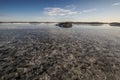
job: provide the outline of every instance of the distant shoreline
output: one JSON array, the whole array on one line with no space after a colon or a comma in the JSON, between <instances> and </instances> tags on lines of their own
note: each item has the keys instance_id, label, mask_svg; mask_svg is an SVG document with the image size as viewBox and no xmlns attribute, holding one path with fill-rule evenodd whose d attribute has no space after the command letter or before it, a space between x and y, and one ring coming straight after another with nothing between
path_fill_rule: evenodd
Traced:
<instances>
[{"instance_id":1,"label":"distant shoreline","mask_svg":"<svg viewBox=\"0 0 120 80\"><path fill-rule=\"evenodd\" d=\"M84 24L97 25L109 24L111 26L120 26L120 22L110 22L112 23L104 22L68 22L74 24L78 24L78 25L80 24ZM1 20L0 24L3 23L27 23L34 24L47 23L65 23L63 22L29 22L17 21L6 22L2 22Z\"/></svg>"},{"instance_id":2,"label":"distant shoreline","mask_svg":"<svg viewBox=\"0 0 120 80\"><path fill-rule=\"evenodd\" d=\"M60 22L29 22L17 21L6 22L2 22L2 20L0 23L62 23ZM69 23L78 24L107 24L109 23L103 22L71 22ZM67 21L66 20L66 22L67 22ZM68 22L69 22L69 21L68 20Z\"/></svg>"}]
</instances>

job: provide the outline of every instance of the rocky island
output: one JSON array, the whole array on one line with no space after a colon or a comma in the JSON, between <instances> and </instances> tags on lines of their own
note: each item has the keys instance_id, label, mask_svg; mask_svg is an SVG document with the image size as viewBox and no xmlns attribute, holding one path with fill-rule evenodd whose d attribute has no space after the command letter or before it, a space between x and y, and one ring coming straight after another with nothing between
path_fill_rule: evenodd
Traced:
<instances>
[{"instance_id":1,"label":"rocky island","mask_svg":"<svg viewBox=\"0 0 120 80\"><path fill-rule=\"evenodd\" d=\"M55 25L61 27L66 28L71 28L72 26L72 22L62 22Z\"/></svg>"}]
</instances>

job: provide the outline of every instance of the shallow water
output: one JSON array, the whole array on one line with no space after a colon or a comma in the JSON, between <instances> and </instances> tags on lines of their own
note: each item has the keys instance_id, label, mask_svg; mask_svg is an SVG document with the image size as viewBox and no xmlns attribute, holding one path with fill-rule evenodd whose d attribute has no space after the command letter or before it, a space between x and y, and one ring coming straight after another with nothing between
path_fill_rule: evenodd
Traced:
<instances>
[{"instance_id":1,"label":"shallow water","mask_svg":"<svg viewBox=\"0 0 120 80\"><path fill-rule=\"evenodd\" d=\"M61 28L57 26L54 25L56 24L43 24L45 23L39 24L28 24L30 23L26 24L28 23L22 24L22 23L20 24L0 24L0 30L1 36L8 33L8 35L10 35L9 33L12 33L13 35L18 34L19 36L19 32L23 33L21 31L28 33L32 33L32 32L37 34L38 33L39 35L39 32L42 32L43 36L45 34L47 34L52 37L52 36L56 36L60 37L57 35L63 36L61 35L68 37L70 37L74 39L76 36L79 39L83 38L86 39L94 40L102 42L100 43L107 41L113 42L109 44L115 43L113 44L120 44L120 27L115 27L107 25L96 26L88 25L73 25L73 27L71 28ZM15 37L13 36L11 35L11 37ZM13 33L14 32L16 33Z\"/></svg>"},{"instance_id":2,"label":"shallow water","mask_svg":"<svg viewBox=\"0 0 120 80\"><path fill-rule=\"evenodd\" d=\"M46 80L119 80L120 78L120 27L113 27L106 24L104 25L99 26L85 25L74 25L74 23L72 28L63 28L59 27L54 24L0 24L0 78L1 80L14 79L31 80L35 79Z\"/></svg>"}]
</instances>

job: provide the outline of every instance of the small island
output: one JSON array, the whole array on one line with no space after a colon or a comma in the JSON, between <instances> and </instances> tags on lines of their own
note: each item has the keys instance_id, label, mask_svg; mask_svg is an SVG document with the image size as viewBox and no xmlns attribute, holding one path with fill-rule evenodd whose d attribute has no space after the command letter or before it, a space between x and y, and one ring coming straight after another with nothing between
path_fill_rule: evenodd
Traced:
<instances>
[{"instance_id":1,"label":"small island","mask_svg":"<svg viewBox=\"0 0 120 80\"><path fill-rule=\"evenodd\" d=\"M72 22L62 22L55 25L63 28L71 28L72 26Z\"/></svg>"},{"instance_id":2,"label":"small island","mask_svg":"<svg viewBox=\"0 0 120 80\"><path fill-rule=\"evenodd\" d=\"M120 26L120 23L116 22L108 24L111 26Z\"/></svg>"}]
</instances>

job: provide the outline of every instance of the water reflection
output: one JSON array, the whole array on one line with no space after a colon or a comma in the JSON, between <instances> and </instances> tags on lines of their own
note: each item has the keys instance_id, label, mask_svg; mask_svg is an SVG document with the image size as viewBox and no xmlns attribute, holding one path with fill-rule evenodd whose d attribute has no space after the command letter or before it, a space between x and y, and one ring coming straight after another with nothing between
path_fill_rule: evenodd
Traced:
<instances>
[{"instance_id":1,"label":"water reflection","mask_svg":"<svg viewBox=\"0 0 120 80\"><path fill-rule=\"evenodd\" d=\"M35 32L35 30L39 31L43 31L45 33L49 32L49 34L60 35L67 35L69 37L70 35L74 36L79 35L83 35L83 37L84 37L88 38L87 37L91 38L95 39L93 38L99 37L97 38L103 37L103 39L116 39L116 36L118 40L119 36L118 34L120 34L120 28L118 27L112 27L106 24L102 25L92 26L94 25L79 25L73 24L72 26L74 27L68 28L63 28L55 26L56 23L46 24L43 23L35 25L28 24L24 23L26 24L0 24L0 31L4 29L4 30L8 29L6 30L17 29L22 29L20 30L24 29L27 30L27 29L31 31L34 30ZM31 29L33 30L30 30Z\"/></svg>"}]
</instances>

